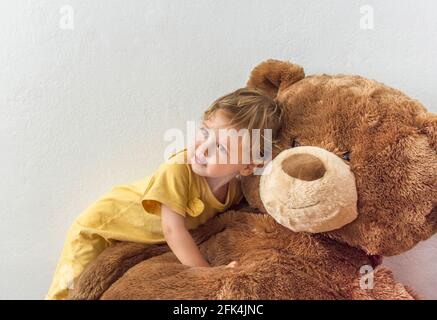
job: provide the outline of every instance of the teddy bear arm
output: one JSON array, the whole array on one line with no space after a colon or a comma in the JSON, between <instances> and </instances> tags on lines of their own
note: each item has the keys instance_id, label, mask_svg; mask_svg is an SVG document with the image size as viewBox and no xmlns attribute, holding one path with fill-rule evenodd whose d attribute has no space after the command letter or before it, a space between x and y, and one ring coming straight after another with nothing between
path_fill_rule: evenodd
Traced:
<instances>
[{"instance_id":1,"label":"teddy bear arm","mask_svg":"<svg viewBox=\"0 0 437 320\"><path fill-rule=\"evenodd\" d=\"M75 282L74 288L69 293L69 299L74 300L92 300L97 299L118 279L129 269L140 262L169 251L168 245L152 245L128 242L117 242L104 250L95 260L90 263Z\"/></svg>"},{"instance_id":2,"label":"teddy bear arm","mask_svg":"<svg viewBox=\"0 0 437 320\"><path fill-rule=\"evenodd\" d=\"M215 218L209 220L195 229L189 231L198 246L199 245L209 239L213 236L223 231L231 225L238 223L245 223L250 219L253 214L249 211L237 211L231 210L221 214Z\"/></svg>"}]
</instances>

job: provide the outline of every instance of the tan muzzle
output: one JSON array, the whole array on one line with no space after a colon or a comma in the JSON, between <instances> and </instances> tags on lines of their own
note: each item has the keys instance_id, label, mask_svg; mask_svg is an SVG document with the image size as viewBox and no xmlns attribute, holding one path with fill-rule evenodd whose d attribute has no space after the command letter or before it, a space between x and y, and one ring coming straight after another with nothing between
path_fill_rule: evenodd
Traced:
<instances>
[{"instance_id":1,"label":"tan muzzle","mask_svg":"<svg viewBox=\"0 0 437 320\"><path fill-rule=\"evenodd\" d=\"M261 199L268 213L280 224L296 232L308 232L315 233L331 231L340 228L356 219L357 215L357 193L354 176L349 167L343 160L336 155L322 148L306 146L284 150L268 164L260 180L260 193Z\"/></svg>"}]
</instances>

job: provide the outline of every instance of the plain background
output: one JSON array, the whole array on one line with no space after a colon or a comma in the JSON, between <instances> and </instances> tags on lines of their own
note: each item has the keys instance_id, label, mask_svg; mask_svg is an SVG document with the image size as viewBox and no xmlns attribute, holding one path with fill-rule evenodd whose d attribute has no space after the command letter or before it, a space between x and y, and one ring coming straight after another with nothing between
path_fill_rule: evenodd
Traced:
<instances>
[{"instance_id":1,"label":"plain background","mask_svg":"<svg viewBox=\"0 0 437 320\"><path fill-rule=\"evenodd\" d=\"M307 74L320 73L343 73L358 74L378 80L397 88L418 99L431 111L437 111L437 2L433 0L350 1L346 0L315 1L301 0L288 1L141 0L45 1L1 0L0 5L0 178L0 220L0 299L39 299L45 296L69 226L76 216L113 185L130 182L149 175L162 160L165 146L163 135L167 128L185 128L186 120L197 120L210 102L219 96L245 84L250 71L258 63L268 58L292 60L304 66ZM436 236L406 254L387 260L398 278L429 298L437 298L437 240ZM360 29L360 8L370 4L374 10L374 30ZM74 9L74 29L63 29L59 23L68 8Z\"/></svg>"}]
</instances>

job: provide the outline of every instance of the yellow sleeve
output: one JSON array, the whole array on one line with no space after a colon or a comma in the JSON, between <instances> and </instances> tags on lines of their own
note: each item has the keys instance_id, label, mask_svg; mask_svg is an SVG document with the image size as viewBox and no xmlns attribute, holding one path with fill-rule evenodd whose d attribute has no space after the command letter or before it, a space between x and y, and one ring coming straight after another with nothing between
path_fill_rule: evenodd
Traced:
<instances>
[{"instance_id":1,"label":"yellow sleeve","mask_svg":"<svg viewBox=\"0 0 437 320\"><path fill-rule=\"evenodd\" d=\"M149 183L141 200L143 208L149 213L160 215L161 213L161 204L165 205L177 213L185 217L189 199L190 181L190 174L189 169L186 164L170 163L163 163L150 179Z\"/></svg>"}]
</instances>

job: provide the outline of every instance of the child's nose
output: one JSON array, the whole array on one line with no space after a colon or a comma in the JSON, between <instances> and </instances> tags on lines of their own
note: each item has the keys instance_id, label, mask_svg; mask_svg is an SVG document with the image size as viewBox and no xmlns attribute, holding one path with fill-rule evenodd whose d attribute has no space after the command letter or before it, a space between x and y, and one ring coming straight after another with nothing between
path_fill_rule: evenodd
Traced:
<instances>
[{"instance_id":1,"label":"child's nose","mask_svg":"<svg viewBox=\"0 0 437 320\"><path fill-rule=\"evenodd\" d=\"M209 151L208 153L209 148L214 148L216 144L212 139L207 139L209 140L201 142L197 145L196 150L196 152L205 156L206 157L210 156L209 155Z\"/></svg>"},{"instance_id":2,"label":"child's nose","mask_svg":"<svg viewBox=\"0 0 437 320\"><path fill-rule=\"evenodd\" d=\"M195 152L198 157L204 157L204 158L208 157L208 144L206 143L200 143L200 144L196 146L196 150Z\"/></svg>"}]
</instances>

